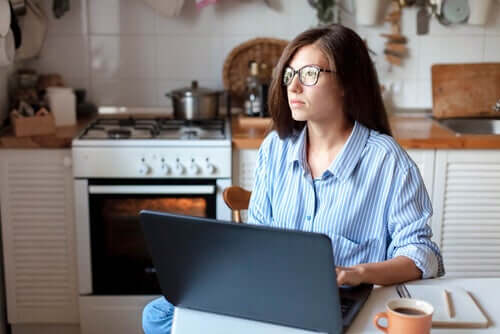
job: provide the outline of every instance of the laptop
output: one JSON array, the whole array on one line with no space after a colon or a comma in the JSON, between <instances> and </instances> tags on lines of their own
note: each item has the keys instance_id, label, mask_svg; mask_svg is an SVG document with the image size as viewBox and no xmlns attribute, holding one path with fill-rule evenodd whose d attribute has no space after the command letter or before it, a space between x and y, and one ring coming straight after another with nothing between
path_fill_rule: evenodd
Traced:
<instances>
[{"instance_id":1,"label":"laptop","mask_svg":"<svg viewBox=\"0 0 500 334\"><path fill-rule=\"evenodd\" d=\"M362 285L350 288L341 288L337 286L331 241L329 237L322 234L253 225L240 224L218 220L144 210L139 213L146 242L149 246L162 294L177 308L199 311L317 332L328 333L340 333L350 325L370 294L373 285Z\"/></svg>"}]
</instances>

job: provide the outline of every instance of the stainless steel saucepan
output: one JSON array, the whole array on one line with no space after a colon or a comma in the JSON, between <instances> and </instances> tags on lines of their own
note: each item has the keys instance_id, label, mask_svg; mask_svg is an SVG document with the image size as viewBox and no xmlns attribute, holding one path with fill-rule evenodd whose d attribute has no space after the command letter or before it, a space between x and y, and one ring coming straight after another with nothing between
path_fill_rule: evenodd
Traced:
<instances>
[{"instance_id":1,"label":"stainless steel saucepan","mask_svg":"<svg viewBox=\"0 0 500 334\"><path fill-rule=\"evenodd\" d=\"M166 93L166 96L171 98L173 106L175 119L188 120L198 120L213 119L218 117L219 105L220 96L225 93L222 91L217 91L205 88L198 87L198 81L192 81L191 86L173 91L169 93Z\"/></svg>"}]
</instances>

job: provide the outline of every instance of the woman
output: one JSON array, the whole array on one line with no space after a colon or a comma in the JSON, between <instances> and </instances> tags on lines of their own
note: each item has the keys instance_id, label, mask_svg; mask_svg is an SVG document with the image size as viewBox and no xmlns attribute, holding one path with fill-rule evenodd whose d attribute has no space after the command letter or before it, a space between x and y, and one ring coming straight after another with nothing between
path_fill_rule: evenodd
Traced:
<instances>
[{"instance_id":1,"label":"woman","mask_svg":"<svg viewBox=\"0 0 500 334\"><path fill-rule=\"evenodd\" d=\"M249 223L323 233L332 239L338 285L357 285L363 283L387 285L406 281L443 275L444 270L439 249L430 239L432 232L427 223L432 213L431 203L416 165L393 139L380 93L377 76L365 45L354 31L339 25L332 25L327 27L308 30L296 37L285 49L275 70L275 78L271 84L269 104L275 130L268 135L259 149L255 182L248 212ZM163 297L146 306L143 316L143 326L146 333L169 333L173 308Z\"/></svg>"},{"instance_id":2,"label":"woman","mask_svg":"<svg viewBox=\"0 0 500 334\"><path fill-rule=\"evenodd\" d=\"M332 239L338 284L357 285L364 282L385 285L445 274L439 248L430 240L432 233L427 223L432 213L431 203L416 165L392 138L376 74L365 44L354 31L339 25L332 25L325 28L311 29L299 35L286 48L276 68L277 74L282 80L275 80L271 87L269 103L275 130L263 141L258 154L256 178L249 209L249 222L323 233Z\"/></svg>"}]
</instances>

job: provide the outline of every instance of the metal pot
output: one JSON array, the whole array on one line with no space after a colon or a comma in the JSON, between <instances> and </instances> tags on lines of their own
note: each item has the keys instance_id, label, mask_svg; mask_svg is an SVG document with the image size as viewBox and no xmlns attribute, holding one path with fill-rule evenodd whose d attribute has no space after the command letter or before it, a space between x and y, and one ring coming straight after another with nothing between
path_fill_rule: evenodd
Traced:
<instances>
[{"instance_id":1,"label":"metal pot","mask_svg":"<svg viewBox=\"0 0 500 334\"><path fill-rule=\"evenodd\" d=\"M219 97L223 92L198 87L198 82L193 80L190 87L184 88L167 93L166 96L172 98L174 112L174 116L176 119L189 120L196 120L213 119L218 117L219 105Z\"/></svg>"}]
</instances>

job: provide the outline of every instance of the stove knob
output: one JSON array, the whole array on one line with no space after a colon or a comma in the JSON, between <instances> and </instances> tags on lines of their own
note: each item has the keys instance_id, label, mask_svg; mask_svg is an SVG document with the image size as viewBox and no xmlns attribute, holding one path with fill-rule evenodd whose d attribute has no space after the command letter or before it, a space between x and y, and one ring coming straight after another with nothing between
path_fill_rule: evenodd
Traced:
<instances>
[{"instance_id":1,"label":"stove knob","mask_svg":"<svg viewBox=\"0 0 500 334\"><path fill-rule=\"evenodd\" d=\"M190 165L189 168L189 174L194 176L198 174L200 169L197 164L193 160Z\"/></svg>"},{"instance_id":2,"label":"stove knob","mask_svg":"<svg viewBox=\"0 0 500 334\"><path fill-rule=\"evenodd\" d=\"M180 175L184 174L185 167L184 169L184 167L178 160L175 165L174 172L176 175Z\"/></svg>"},{"instance_id":3,"label":"stove knob","mask_svg":"<svg viewBox=\"0 0 500 334\"><path fill-rule=\"evenodd\" d=\"M215 172L215 167L212 163L208 162L207 162L204 169L205 169L205 172L210 175L210 174L214 174Z\"/></svg>"},{"instance_id":4,"label":"stove knob","mask_svg":"<svg viewBox=\"0 0 500 334\"><path fill-rule=\"evenodd\" d=\"M170 173L170 169L171 169L169 165L168 164L163 162L161 165L161 172L165 175L171 174Z\"/></svg>"},{"instance_id":5,"label":"stove knob","mask_svg":"<svg viewBox=\"0 0 500 334\"><path fill-rule=\"evenodd\" d=\"M139 174L142 175L147 175L151 173L151 167L147 164L143 162L141 165L141 167L139 169Z\"/></svg>"}]
</instances>

